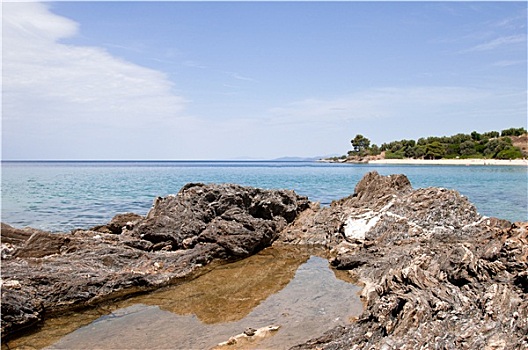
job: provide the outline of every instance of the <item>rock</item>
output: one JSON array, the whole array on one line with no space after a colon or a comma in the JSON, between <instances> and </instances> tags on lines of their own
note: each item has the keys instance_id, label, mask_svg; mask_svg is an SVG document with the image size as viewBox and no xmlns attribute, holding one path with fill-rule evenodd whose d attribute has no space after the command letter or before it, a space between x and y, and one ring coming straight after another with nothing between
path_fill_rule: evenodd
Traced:
<instances>
[{"instance_id":1,"label":"rock","mask_svg":"<svg viewBox=\"0 0 528 350\"><path fill-rule=\"evenodd\" d=\"M145 218L130 213L117 215L109 224L97 227L92 230L76 230L69 233L49 233L33 229L17 229L2 223L2 338L8 336L19 330L33 326L42 320L44 314L51 315L64 311L87 307L115 298L123 297L129 294L152 290L198 274L203 267L215 259L235 260L249 256L270 245L277 237L280 231L309 205L307 198L298 196L292 191L271 191L233 185L216 185L188 184L176 195L157 199L152 209Z\"/></svg>"},{"instance_id":2,"label":"rock","mask_svg":"<svg viewBox=\"0 0 528 350\"><path fill-rule=\"evenodd\" d=\"M477 213L476 209L467 199L455 191L438 188L430 188L413 190L408 179L403 175L380 176L376 171L365 175L355 188L355 193L349 197L333 202L329 208L314 208L301 214L298 219L283 232L279 240L285 243L323 245L331 249L345 240L351 243L373 244L379 240L389 240L396 243L414 237L420 237L450 235L466 236L478 231L484 219Z\"/></svg>"},{"instance_id":3,"label":"rock","mask_svg":"<svg viewBox=\"0 0 528 350\"><path fill-rule=\"evenodd\" d=\"M115 234L120 234L124 231L128 231L132 230L139 221L143 219L143 217L137 214L133 213L124 213L115 215L109 223L104 225L96 226L90 229L92 231Z\"/></svg>"},{"instance_id":4,"label":"rock","mask_svg":"<svg viewBox=\"0 0 528 350\"><path fill-rule=\"evenodd\" d=\"M258 342L265 338L272 336L280 329L280 326L272 325L267 326L258 329L248 328L242 333L234 336L230 338L226 341L218 344L219 345L213 349L219 350L220 349L242 349L247 348L251 344L253 345Z\"/></svg>"},{"instance_id":5,"label":"rock","mask_svg":"<svg viewBox=\"0 0 528 350\"><path fill-rule=\"evenodd\" d=\"M248 336L252 336L255 335L255 334L257 330L253 328L249 327L244 331L244 334Z\"/></svg>"},{"instance_id":6,"label":"rock","mask_svg":"<svg viewBox=\"0 0 528 350\"><path fill-rule=\"evenodd\" d=\"M334 258L330 260L331 265L338 269L339 270L349 270L354 269L367 263L366 259L363 258L359 256L353 255L341 255L339 256Z\"/></svg>"},{"instance_id":7,"label":"rock","mask_svg":"<svg viewBox=\"0 0 528 350\"><path fill-rule=\"evenodd\" d=\"M469 201L455 191L438 188L412 190L400 177L383 178L376 174L369 174L358 185L354 195L332 204L325 215L341 219L340 230L330 233L338 244L332 243L328 246L336 256L331 261L336 268L347 269L365 285L360 295L367 306L357 322L329 331L323 336L299 345L294 349L389 349L412 348L477 349L528 349L528 301L526 288L528 265L528 223L512 224L504 220L481 217ZM317 240L310 226L296 230L296 242ZM329 233L319 233L319 242ZM333 228L340 226L332 223Z\"/></svg>"},{"instance_id":8,"label":"rock","mask_svg":"<svg viewBox=\"0 0 528 350\"><path fill-rule=\"evenodd\" d=\"M130 234L156 244L161 242L171 250L188 249L198 244L214 244L221 250L220 254L224 257L243 257L254 253L271 244L277 237L279 232L301 212L308 207L308 198L298 196L292 191L280 190L272 191L227 184L219 185L187 184L178 194L162 198L158 198L144 220L140 221Z\"/></svg>"}]
</instances>

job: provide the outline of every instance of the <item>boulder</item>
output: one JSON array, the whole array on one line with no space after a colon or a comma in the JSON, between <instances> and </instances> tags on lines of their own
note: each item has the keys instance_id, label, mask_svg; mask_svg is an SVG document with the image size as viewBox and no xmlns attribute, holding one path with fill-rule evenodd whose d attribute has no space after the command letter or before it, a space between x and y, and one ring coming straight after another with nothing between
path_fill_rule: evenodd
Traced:
<instances>
[{"instance_id":1,"label":"boulder","mask_svg":"<svg viewBox=\"0 0 528 350\"><path fill-rule=\"evenodd\" d=\"M216 185L188 184L181 189L178 194L156 199L145 220L140 221L131 232L132 235L155 244L162 242L169 250L188 249L198 244L216 244L222 252L223 257L243 257L254 253L271 244L277 237L279 232L301 212L308 207L308 198L296 195L293 191L281 190L266 190L229 184Z\"/></svg>"},{"instance_id":2,"label":"boulder","mask_svg":"<svg viewBox=\"0 0 528 350\"><path fill-rule=\"evenodd\" d=\"M104 233L120 234L127 231L132 230L139 221L143 219L143 217L137 214L133 213L124 213L115 215L112 219L108 224L96 226L88 230Z\"/></svg>"}]
</instances>

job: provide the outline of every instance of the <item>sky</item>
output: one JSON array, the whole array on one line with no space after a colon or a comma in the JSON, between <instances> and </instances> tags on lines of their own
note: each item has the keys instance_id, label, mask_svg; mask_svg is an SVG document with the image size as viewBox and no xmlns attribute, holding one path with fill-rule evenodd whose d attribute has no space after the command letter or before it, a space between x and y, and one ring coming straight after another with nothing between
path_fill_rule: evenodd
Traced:
<instances>
[{"instance_id":1,"label":"sky","mask_svg":"<svg viewBox=\"0 0 528 350\"><path fill-rule=\"evenodd\" d=\"M272 159L285 156L307 157L344 154L351 149L350 140L360 133L378 145L395 140L527 127L527 2L172 2L2 2L2 158L6 160L97 160L171 160Z\"/></svg>"}]
</instances>

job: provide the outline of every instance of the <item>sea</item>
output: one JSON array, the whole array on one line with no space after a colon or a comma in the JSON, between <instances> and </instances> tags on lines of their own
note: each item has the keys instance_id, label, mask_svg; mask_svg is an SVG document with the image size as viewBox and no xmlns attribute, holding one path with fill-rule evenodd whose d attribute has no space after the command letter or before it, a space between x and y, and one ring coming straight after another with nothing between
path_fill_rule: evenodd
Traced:
<instances>
[{"instance_id":1,"label":"sea","mask_svg":"<svg viewBox=\"0 0 528 350\"><path fill-rule=\"evenodd\" d=\"M528 168L523 166L383 165L274 161L1 161L1 221L19 228L28 226L54 232L65 232L79 228L88 228L108 222L115 214L129 212L145 215L151 207L155 198L177 193L186 183L232 183L269 189L290 189L324 205L352 194L357 183L367 172L376 171L382 175L406 174L414 188L437 187L457 190L474 204L481 215L497 217L511 221L528 221Z\"/></svg>"}]
</instances>

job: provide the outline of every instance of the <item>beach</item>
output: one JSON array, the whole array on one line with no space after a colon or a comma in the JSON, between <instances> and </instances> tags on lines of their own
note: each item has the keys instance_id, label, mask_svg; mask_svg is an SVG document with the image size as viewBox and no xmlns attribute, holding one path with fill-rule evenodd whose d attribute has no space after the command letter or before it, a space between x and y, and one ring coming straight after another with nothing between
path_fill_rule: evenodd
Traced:
<instances>
[{"instance_id":1,"label":"beach","mask_svg":"<svg viewBox=\"0 0 528 350\"><path fill-rule=\"evenodd\" d=\"M528 159L499 160L501 159L438 159L434 160L422 159L408 159L389 159L373 160L368 162L368 164L379 164L402 165L467 165L465 166L474 165L485 165L502 166L500 165L509 166L528 166Z\"/></svg>"}]
</instances>

